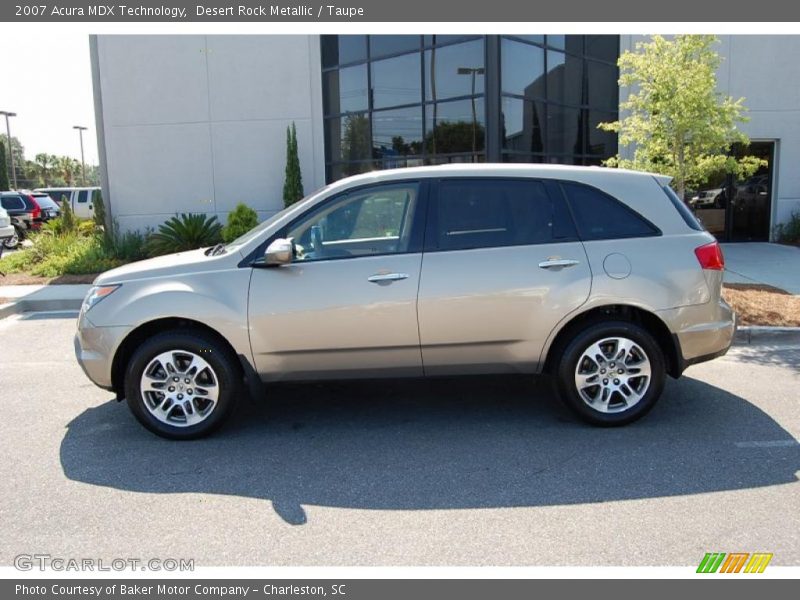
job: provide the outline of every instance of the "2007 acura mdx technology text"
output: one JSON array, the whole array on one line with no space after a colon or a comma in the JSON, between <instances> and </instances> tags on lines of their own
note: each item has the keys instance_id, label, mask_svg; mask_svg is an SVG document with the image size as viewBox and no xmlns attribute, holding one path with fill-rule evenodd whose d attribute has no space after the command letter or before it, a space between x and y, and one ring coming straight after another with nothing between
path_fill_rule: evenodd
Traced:
<instances>
[{"instance_id":1,"label":"2007 acura mdx technology text","mask_svg":"<svg viewBox=\"0 0 800 600\"><path fill-rule=\"evenodd\" d=\"M736 329L732 311L720 296L724 262L719 245L670 189L668 177L613 169L530 165L451 165L382 171L339 180L271 218L232 243L133 263L99 275L83 303L75 343L77 358L91 381L125 399L136 417L149 430L166 437L184 439L207 435L229 417L237 397L270 381L493 373L552 373L564 401L583 419L597 425L623 425L645 415L661 396L666 374L677 378L687 366L725 354Z\"/></svg>"}]
</instances>

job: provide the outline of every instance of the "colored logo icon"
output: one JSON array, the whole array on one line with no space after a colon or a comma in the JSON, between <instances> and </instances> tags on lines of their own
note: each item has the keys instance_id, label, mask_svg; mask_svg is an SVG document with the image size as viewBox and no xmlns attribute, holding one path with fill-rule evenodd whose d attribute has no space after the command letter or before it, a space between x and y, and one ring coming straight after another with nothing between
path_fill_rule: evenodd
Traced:
<instances>
[{"instance_id":1,"label":"colored logo icon","mask_svg":"<svg viewBox=\"0 0 800 600\"><path fill-rule=\"evenodd\" d=\"M773 557L773 553L706 553L696 570L697 573L763 573Z\"/></svg>"}]
</instances>

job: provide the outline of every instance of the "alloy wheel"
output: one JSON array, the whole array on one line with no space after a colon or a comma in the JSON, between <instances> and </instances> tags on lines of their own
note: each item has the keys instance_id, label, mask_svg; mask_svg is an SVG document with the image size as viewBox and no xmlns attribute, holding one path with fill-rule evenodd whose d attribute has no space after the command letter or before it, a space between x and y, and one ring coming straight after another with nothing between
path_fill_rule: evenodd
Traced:
<instances>
[{"instance_id":1,"label":"alloy wheel","mask_svg":"<svg viewBox=\"0 0 800 600\"><path fill-rule=\"evenodd\" d=\"M640 402L650 387L651 377L651 366L650 359L640 345L625 337L609 337L596 342L584 350L578 361L575 372L575 386L582 401L591 408L603 413L616 413L628 410Z\"/></svg>"},{"instance_id":2,"label":"alloy wheel","mask_svg":"<svg viewBox=\"0 0 800 600\"><path fill-rule=\"evenodd\" d=\"M169 425L179 427L187 427L199 424L207 419L216 407L219 396L219 379L210 364L195 352L177 349L164 352L152 359L144 370L140 380L140 392L146 408L158 420Z\"/></svg>"}]
</instances>

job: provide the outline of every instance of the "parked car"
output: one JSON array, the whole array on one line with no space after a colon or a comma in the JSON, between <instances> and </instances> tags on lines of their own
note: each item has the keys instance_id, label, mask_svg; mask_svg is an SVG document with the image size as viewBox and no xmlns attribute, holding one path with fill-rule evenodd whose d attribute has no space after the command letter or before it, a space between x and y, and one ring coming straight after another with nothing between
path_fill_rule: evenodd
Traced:
<instances>
[{"instance_id":1,"label":"parked car","mask_svg":"<svg viewBox=\"0 0 800 600\"><path fill-rule=\"evenodd\" d=\"M37 192L27 192L38 204L42 211L42 219L45 221L60 217L60 207L48 194L41 192Z\"/></svg>"},{"instance_id":2,"label":"parked car","mask_svg":"<svg viewBox=\"0 0 800 600\"><path fill-rule=\"evenodd\" d=\"M31 195L17 191L0 192L0 206L6 210L11 219L15 234L4 242L5 247L11 249L15 248L28 236L30 232L39 230L43 221L42 211L38 203Z\"/></svg>"},{"instance_id":3,"label":"parked car","mask_svg":"<svg viewBox=\"0 0 800 600\"><path fill-rule=\"evenodd\" d=\"M97 198L101 197L101 189L98 187L65 187L63 188L36 188L35 192L45 193L60 205L68 201L76 217L83 218L93 218L94 214L94 205Z\"/></svg>"},{"instance_id":4,"label":"parked car","mask_svg":"<svg viewBox=\"0 0 800 600\"><path fill-rule=\"evenodd\" d=\"M6 242L16 235L14 227L11 223L11 219L7 212L4 208L0 207L0 256L2 256L3 247L5 246Z\"/></svg>"},{"instance_id":5,"label":"parked car","mask_svg":"<svg viewBox=\"0 0 800 600\"><path fill-rule=\"evenodd\" d=\"M689 204L695 209L704 208L724 208L726 204L726 193L724 188L713 188L715 189L703 190L698 192L689 200Z\"/></svg>"},{"instance_id":6,"label":"parked car","mask_svg":"<svg viewBox=\"0 0 800 600\"><path fill-rule=\"evenodd\" d=\"M562 399L583 419L597 425L623 425L646 415L662 393L666 374L677 377L690 365L725 354L735 331L734 315L720 295L724 260L719 246L668 186L668 177L613 169L535 165L454 165L383 171L356 176L334 183L278 214L231 243L130 264L99 275L82 304L75 341L76 357L91 381L125 399L141 424L167 438L186 439L206 435L226 421L245 383L254 394L265 381L500 373L552 374Z\"/></svg>"}]
</instances>

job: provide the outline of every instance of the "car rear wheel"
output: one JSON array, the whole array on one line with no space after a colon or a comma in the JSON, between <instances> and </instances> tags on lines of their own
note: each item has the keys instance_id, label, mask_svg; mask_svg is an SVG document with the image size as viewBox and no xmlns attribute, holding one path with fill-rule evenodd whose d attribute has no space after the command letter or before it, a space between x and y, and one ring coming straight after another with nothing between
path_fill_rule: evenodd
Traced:
<instances>
[{"instance_id":1,"label":"car rear wheel","mask_svg":"<svg viewBox=\"0 0 800 600\"><path fill-rule=\"evenodd\" d=\"M662 393L665 377L665 363L662 351L648 331L636 324L619 321L593 324L577 334L571 341L564 346L558 361L557 382L561 398L580 418L594 425L615 426L627 424L641 418L651 410Z\"/></svg>"},{"instance_id":2,"label":"car rear wheel","mask_svg":"<svg viewBox=\"0 0 800 600\"><path fill-rule=\"evenodd\" d=\"M125 383L127 402L134 415L146 428L160 436L171 439L194 439L208 435L221 426L233 410L240 387L241 376L238 370L235 356L215 338L202 332L173 331L164 333L149 339L134 352L127 369Z\"/></svg>"}]
</instances>

